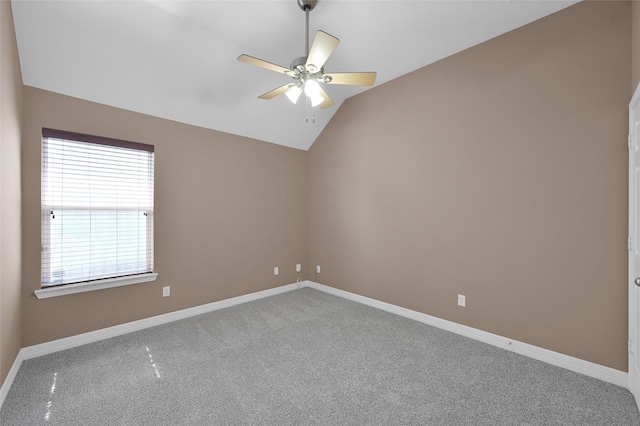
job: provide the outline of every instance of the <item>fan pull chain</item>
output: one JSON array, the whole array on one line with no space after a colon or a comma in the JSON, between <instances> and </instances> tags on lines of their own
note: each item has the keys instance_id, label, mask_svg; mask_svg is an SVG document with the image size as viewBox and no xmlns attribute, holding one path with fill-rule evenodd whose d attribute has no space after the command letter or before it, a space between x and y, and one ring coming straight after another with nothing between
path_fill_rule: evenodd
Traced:
<instances>
[{"instance_id":1,"label":"fan pull chain","mask_svg":"<svg viewBox=\"0 0 640 426\"><path fill-rule=\"evenodd\" d=\"M307 124L312 123L310 124L315 124L315 115L314 113L315 109L313 108L311 108L312 116L313 117L309 118L309 102L310 102L308 97L305 97L306 117L306 122Z\"/></svg>"}]
</instances>

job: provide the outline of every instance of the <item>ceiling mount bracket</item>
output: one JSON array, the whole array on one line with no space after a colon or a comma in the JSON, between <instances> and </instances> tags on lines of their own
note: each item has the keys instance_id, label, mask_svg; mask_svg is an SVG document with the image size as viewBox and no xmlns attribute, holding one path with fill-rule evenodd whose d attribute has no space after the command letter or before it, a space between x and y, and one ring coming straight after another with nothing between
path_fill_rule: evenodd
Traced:
<instances>
[{"instance_id":1,"label":"ceiling mount bracket","mask_svg":"<svg viewBox=\"0 0 640 426\"><path fill-rule=\"evenodd\" d=\"M297 3L301 10L305 12L313 10L317 3L317 0L297 0Z\"/></svg>"}]
</instances>

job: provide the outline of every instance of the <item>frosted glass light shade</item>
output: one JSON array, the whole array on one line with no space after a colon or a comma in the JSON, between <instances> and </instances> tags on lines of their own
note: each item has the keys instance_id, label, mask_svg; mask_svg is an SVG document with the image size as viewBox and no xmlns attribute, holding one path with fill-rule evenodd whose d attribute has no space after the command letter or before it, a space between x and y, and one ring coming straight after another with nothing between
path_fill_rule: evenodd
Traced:
<instances>
[{"instance_id":1,"label":"frosted glass light shade","mask_svg":"<svg viewBox=\"0 0 640 426\"><path fill-rule=\"evenodd\" d=\"M313 96L319 94L320 90L320 87L318 82L314 80L309 80L305 82L305 86L304 89L305 93L309 98L313 98Z\"/></svg>"},{"instance_id":2,"label":"frosted glass light shade","mask_svg":"<svg viewBox=\"0 0 640 426\"><path fill-rule=\"evenodd\" d=\"M311 104L313 107L317 106L323 102L324 100L324 98L318 93L317 93L312 96L309 96L310 100L311 100Z\"/></svg>"},{"instance_id":3,"label":"frosted glass light shade","mask_svg":"<svg viewBox=\"0 0 640 426\"><path fill-rule=\"evenodd\" d=\"M285 93L290 100L295 104L296 104L299 97L302 91L298 86L293 86Z\"/></svg>"},{"instance_id":4,"label":"frosted glass light shade","mask_svg":"<svg viewBox=\"0 0 640 426\"><path fill-rule=\"evenodd\" d=\"M305 82L305 86L304 90L306 94L310 100L313 107L314 107L322 103L324 100L323 96L320 93L321 90L318 82L314 80L309 80Z\"/></svg>"}]
</instances>

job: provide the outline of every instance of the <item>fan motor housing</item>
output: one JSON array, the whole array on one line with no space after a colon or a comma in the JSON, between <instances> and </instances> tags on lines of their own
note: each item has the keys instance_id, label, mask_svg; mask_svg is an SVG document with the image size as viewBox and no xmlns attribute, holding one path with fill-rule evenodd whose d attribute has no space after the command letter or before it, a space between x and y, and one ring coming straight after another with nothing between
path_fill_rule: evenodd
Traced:
<instances>
[{"instance_id":1,"label":"fan motor housing","mask_svg":"<svg viewBox=\"0 0 640 426\"><path fill-rule=\"evenodd\" d=\"M306 67L306 65L307 57L298 57L291 62L290 67L291 70L294 71L297 69L301 70L299 71L304 71Z\"/></svg>"}]
</instances>

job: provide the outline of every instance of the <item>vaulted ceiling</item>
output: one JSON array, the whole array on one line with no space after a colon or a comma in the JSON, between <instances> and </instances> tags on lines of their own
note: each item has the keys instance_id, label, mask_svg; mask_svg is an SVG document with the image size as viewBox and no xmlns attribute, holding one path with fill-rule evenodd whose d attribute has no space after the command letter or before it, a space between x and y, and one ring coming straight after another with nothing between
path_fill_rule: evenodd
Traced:
<instances>
[{"instance_id":1,"label":"vaulted ceiling","mask_svg":"<svg viewBox=\"0 0 640 426\"><path fill-rule=\"evenodd\" d=\"M331 85L324 88L337 105L328 109L309 108L301 101L294 105L283 95L267 101L256 97L291 81L287 76L239 62L235 58L244 53L288 68L292 59L305 55L305 15L294 0L230 1L39 1L13 0L12 5L23 81L26 85L150 115L304 150L309 148L346 99L371 88ZM340 44L325 64L325 72L377 71L377 80L374 87L574 4L574 0L451 1L389 0L384 1L320 0L310 15L310 43L319 29L340 39Z\"/></svg>"}]
</instances>

